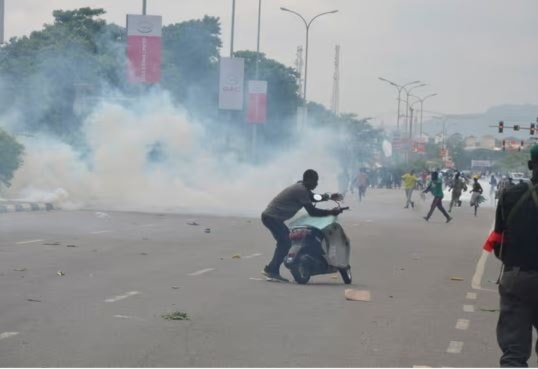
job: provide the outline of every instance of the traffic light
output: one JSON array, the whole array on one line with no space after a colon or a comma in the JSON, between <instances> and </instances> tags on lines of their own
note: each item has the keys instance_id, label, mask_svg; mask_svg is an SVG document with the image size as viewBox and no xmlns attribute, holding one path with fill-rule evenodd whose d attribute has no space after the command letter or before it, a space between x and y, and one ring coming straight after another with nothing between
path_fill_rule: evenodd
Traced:
<instances>
[{"instance_id":1,"label":"traffic light","mask_svg":"<svg viewBox=\"0 0 538 369\"><path fill-rule=\"evenodd\" d=\"M504 126L504 122L502 121L500 121L498 125L498 127L499 133L503 133Z\"/></svg>"},{"instance_id":2,"label":"traffic light","mask_svg":"<svg viewBox=\"0 0 538 369\"><path fill-rule=\"evenodd\" d=\"M531 123L530 126L530 135L535 135L536 131L536 125L535 123Z\"/></svg>"},{"instance_id":3,"label":"traffic light","mask_svg":"<svg viewBox=\"0 0 538 369\"><path fill-rule=\"evenodd\" d=\"M514 125L513 127L514 131L519 131L520 129L520 125Z\"/></svg>"}]
</instances>

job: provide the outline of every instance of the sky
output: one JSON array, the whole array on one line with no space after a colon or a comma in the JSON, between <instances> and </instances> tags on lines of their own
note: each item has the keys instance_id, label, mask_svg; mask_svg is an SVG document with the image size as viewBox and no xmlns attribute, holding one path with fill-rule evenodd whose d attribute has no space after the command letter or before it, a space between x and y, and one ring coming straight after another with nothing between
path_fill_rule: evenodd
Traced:
<instances>
[{"instance_id":1,"label":"sky","mask_svg":"<svg viewBox=\"0 0 538 369\"><path fill-rule=\"evenodd\" d=\"M373 117L376 124L390 125L396 120L397 98L396 88L377 79L383 77L400 84L418 80L428 84L411 92L421 97L434 93L439 94L424 103L425 116L438 113L458 114L483 112L490 107L503 104L538 104L538 24L536 20L538 1L534 0L262 0L261 49L267 56L289 66L294 66L297 46L305 44L305 26L297 16L280 10L283 6L300 13L307 19L325 11L338 10L338 13L320 17L313 22L310 31L308 78L308 99L330 106L333 80L335 45L341 46L340 83L340 111L355 113L360 117ZM125 14L141 14L143 0L5 0L5 38L26 35L52 21L52 11L56 9L73 9L87 6L105 9L107 13L103 18L110 22L125 26ZM227 57L230 51L232 0L147 0L147 12L151 15L162 15L164 25L202 17L207 14L221 18L223 47L220 54ZM256 50L258 0L236 0L234 50Z\"/></svg>"}]
</instances>

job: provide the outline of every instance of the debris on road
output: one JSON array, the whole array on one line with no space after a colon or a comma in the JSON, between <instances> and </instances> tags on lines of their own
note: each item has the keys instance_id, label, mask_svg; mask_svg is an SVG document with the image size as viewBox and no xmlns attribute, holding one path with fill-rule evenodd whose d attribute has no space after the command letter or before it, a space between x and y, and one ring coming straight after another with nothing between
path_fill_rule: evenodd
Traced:
<instances>
[{"instance_id":1,"label":"debris on road","mask_svg":"<svg viewBox=\"0 0 538 369\"><path fill-rule=\"evenodd\" d=\"M77 247L77 246L73 244L70 244L65 247L73 248Z\"/></svg>"},{"instance_id":2,"label":"debris on road","mask_svg":"<svg viewBox=\"0 0 538 369\"><path fill-rule=\"evenodd\" d=\"M140 255L145 256L147 256L149 254L145 252L141 252Z\"/></svg>"},{"instance_id":3,"label":"debris on road","mask_svg":"<svg viewBox=\"0 0 538 369\"><path fill-rule=\"evenodd\" d=\"M17 268L13 270L15 271L19 271L20 272L27 271L27 268Z\"/></svg>"},{"instance_id":4,"label":"debris on road","mask_svg":"<svg viewBox=\"0 0 538 369\"><path fill-rule=\"evenodd\" d=\"M163 319L170 320L190 320L190 319L187 314L187 313L186 313L178 311L168 314L163 314L162 317Z\"/></svg>"},{"instance_id":5,"label":"debris on road","mask_svg":"<svg viewBox=\"0 0 538 369\"><path fill-rule=\"evenodd\" d=\"M56 246L60 245L60 242L47 242L42 245L52 246Z\"/></svg>"},{"instance_id":6,"label":"debris on road","mask_svg":"<svg viewBox=\"0 0 538 369\"><path fill-rule=\"evenodd\" d=\"M464 281L464 278L460 277L451 277L450 280L455 281Z\"/></svg>"},{"instance_id":7,"label":"debris on road","mask_svg":"<svg viewBox=\"0 0 538 369\"><path fill-rule=\"evenodd\" d=\"M176 290L181 288L178 286L172 286L171 288Z\"/></svg>"},{"instance_id":8,"label":"debris on road","mask_svg":"<svg viewBox=\"0 0 538 369\"><path fill-rule=\"evenodd\" d=\"M241 255L240 254L236 254L232 256L232 259L241 259Z\"/></svg>"},{"instance_id":9,"label":"debris on road","mask_svg":"<svg viewBox=\"0 0 538 369\"><path fill-rule=\"evenodd\" d=\"M37 299L33 299L29 298L28 300L27 298L27 301L32 302L42 302L42 301Z\"/></svg>"},{"instance_id":10,"label":"debris on road","mask_svg":"<svg viewBox=\"0 0 538 369\"><path fill-rule=\"evenodd\" d=\"M106 218L111 216L107 213L103 212L97 212L95 213L96 217L101 218Z\"/></svg>"},{"instance_id":11,"label":"debris on road","mask_svg":"<svg viewBox=\"0 0 538 369\"><path fill-rule=\"evenodd\" d=\"M196 222L194 221L192 222L188 222L185 224L192 226L198 226L200 225Z\"/></svg>"},{"instance_id":12,"label":"debris on road","mask_svg":"<svg viewBox=\"0 0 538 369\"><path fill-rule=\"evenodd\" d=\"M346 300L355 301L363 301L367 302L371 301L371 296L370 291L366 290L346 289L344 294L346 299Z\"/></svg>"},{"instance_id":13,"label":"debris on road","mask_svg":"<svg viewBox=\"0 0 538 369\"><path fill-rule=\"evenodd\" d=\"M61 271L58 271L57 274L59 276L65 276L65 273Z\"/></svg>"},{"instance_id":14,"label":"debris on road","mask_svg":"<svg viewBox=\"0 0 538 369\"><path fill-rule=\"evenodd\" d=\"M211 229L210 228L206 228L205 231L205 233L211 233Z\"/></svg>"}]
</instances>

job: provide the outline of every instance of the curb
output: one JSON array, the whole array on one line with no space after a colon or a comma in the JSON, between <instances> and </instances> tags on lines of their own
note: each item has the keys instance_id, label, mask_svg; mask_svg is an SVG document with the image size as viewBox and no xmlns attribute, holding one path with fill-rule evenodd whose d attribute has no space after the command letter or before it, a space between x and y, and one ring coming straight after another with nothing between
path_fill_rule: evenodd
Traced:
<instances>
[{"instance_id":1,"label":"curb","mask_svg":"<svg viewBox=\"0 0 538 369\"><path fill-rule=\"evenodd\" d=\"M55 209L51 203L19 203L1 204L0 202L0 213L20 212L41 211L50 211Z\"/></svg>"}]
</instances>

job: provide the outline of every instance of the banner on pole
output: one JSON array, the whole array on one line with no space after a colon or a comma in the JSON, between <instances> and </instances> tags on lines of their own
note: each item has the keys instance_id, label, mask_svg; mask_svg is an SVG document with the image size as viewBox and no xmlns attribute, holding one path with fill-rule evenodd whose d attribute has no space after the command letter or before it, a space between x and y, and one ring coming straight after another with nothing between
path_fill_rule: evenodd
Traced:
<instances>
[{"instance_id":1,"label":"banner on pole","mask_svg":"<svg viewBox=\"0 0 538 369\"><path fill-rule=\"evenodd\" d=\"M219 92L219 109L226 110L243 110L244 90L244 58L235 58L223 57L220 61Z\"/></svg>"},{"instance_id":2,"label":"banner on pole","mask_svg":"<svg viewBox=\"0 0 538 369\"><path fill-rule=\"evenodd\" d=\"M127 28L128 42L127 46L128 68L128 77L130 82L135 83L160 83L161 51L162 16L134 15L127 15Z\"/></svg>"},{"instance_id":3,"label":"banner on pole","mask_svg":"<svg viewBox=\"0 0 538 369\"><path fill-rule=\"evenodd\" d=\"M266 122L267 112L267 81L251 80L248 84L248 101L247 122L253 124L262 124Z\"/></svg>"}]
</instances>

